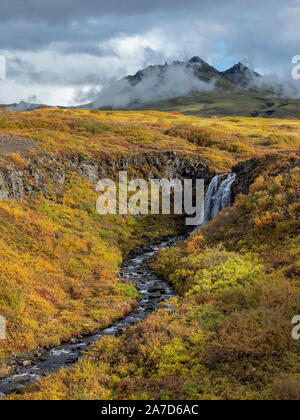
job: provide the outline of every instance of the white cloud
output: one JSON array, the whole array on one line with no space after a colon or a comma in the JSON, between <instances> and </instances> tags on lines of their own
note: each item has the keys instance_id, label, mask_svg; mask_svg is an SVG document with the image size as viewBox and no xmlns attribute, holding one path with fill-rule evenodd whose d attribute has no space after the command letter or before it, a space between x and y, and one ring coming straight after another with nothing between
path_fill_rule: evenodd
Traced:
<instances>
[{"instance_id":1,"label":"white cloud","mask_svg":"<svg viewBox=\"0 0 300 420\"><path fill-rule=\"evenodd\" d=\"M70 106L74 104L73 100L75 92L75 87L51 87L39 84L37 85L26 85L17 82L13 80L6 80L4 81L0 81L0 103L4 104L8 104L20 102L22 100L29 101L33 101L37 103L41 103L51 105L55 105L59 104L63 106Z\"/></svg>"}]
</instances>

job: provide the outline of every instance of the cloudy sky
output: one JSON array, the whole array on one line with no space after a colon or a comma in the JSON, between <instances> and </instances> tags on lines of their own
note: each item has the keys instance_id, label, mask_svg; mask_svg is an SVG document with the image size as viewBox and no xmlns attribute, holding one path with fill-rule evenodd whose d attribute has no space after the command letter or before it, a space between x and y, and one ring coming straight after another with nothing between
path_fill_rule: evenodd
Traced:
<instances>
[{"instance_id":1,"label":"cloudy sky","mask_svg":"<svg viewBox=\"0 0 300 420\"><path fill-rule=\"evenodd\" d=\"M213 0L150 0L1 0L0 19L0 54L5 56L7 64L7 80L0 80L0 103L10 103L22 100L52 104L73 105L91 100L101 88L111 81L133 73L149 64L157 64L178 59L187 59L194 55L198 55L209 63L222 70L240 61L265 74L279 73L287 75L291 72L291 58L300 53L300 0Z\"/></svg>"}]
</instances>

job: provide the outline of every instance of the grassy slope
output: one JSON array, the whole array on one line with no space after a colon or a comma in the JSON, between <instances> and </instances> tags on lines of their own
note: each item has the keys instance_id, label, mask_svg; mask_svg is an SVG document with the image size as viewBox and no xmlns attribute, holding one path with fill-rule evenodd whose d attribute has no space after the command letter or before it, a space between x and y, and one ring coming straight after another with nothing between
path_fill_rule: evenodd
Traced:
<instances>
[{"instance_id":1,"label":"grassy slope","mask_svg":"<svg viewBox=\"0 0 300 420\"><path fill-rule=\"evenodd\" d=\"M97 196L94 186L78 174L74 173L68 177L65 187L60 190L61 198L57 201L55 193L47 197L38 194L34 199L27 197L20 201L4 200L0 201L0 313L7 319L8 340L0 340L0 359L14 353L22 353L41 345L58 344L63 340L71 338L72 334L87 333L97 328L103 328L116 319L124 316L137 304L136 290L130 285L121 284L115 275L122 260L122 256L131 250L144 244L147 237L151 240L176 233L179 225L175 219L156 217L100 217L95 210ZM6 143L14 143L15 150L12 154L9 145L1 144L1 168L16 167L21 170L34 155L53 156L79 156L105 158L147 151L147 144L138 145L148 133L150 141L159 142L155 131L150 129L145 133L139 128L121 127L114 123L115 137L105 135L110 127L106 119L87 113L67 113L63 111L43 111L39 113L26 113L22 114L0 113L0 134L23 135L17 142L5 137ZM48 191L51 191L51 174L48 174ZM26 137L31 139L29 150Z\"/></svg>"},{"instance_id":2,"label":"grassy slope","mask_svg":"<svg viewBox=\"0 0 300 420\"><path fill-rule=\"evenodd\" d=\"M0 202L0 224L1 228L0 253L0 314L6 317L8 337L0 342L0 354L3 358L11 353L21 353L41 345L58 344L63 340L71 338L72 334L85 334L97 328L104 328L114 320L124 316L136 305L137 293L131 285L121 284L115 275L125 253L143 244L143 236L155 239L160 236L173 234L176 230L176 221L149 217L144 219L129 217L125 219L119 216L101 217L96 213L95 206L97 195L89 183L81 177L74 175L69 178L61 203L38 195L34 200L24 199L20 201L4 200Z\"/></svg>"},{"instance_id":3,"label":"grassy slope","mask_svg":"<svg viewBox=\"0 0 300 420\"><path fill-rule=\"evenodd\" d=\"M108 338L94 346L86 359L70 369L48 377L21 398L229 398L299 397L298 372L298 347L290 340L291 317L299 311L299 169L275 179L273 175L279 168L269 167L265 177L257 180L248 197L240 197L233 208L225 211L199 235L192 238L186 243L160 255L154 267L174 283L182 298L173 301L173 313L159 312L121 338ZM133 236L144 232L147 221L141 219L99 218L94 211L95 193L85 180L77 177L70 179L62 205L38 196L34 202L12 202L7 200L0 203L1 231L1 308L12 320L13 334L12 349L16 339L26 348L39 341L44 342L46 331L50 332L47 340L58 341L76 328L103 325L126 311L134 300L132 288L122 289L113 275L121 258L122 244L136 245ZM57 155L76 153L100 157L156 150L173 150L204 157L218 171L229 170L233 164L251 157L277 154L281 156L280 168L288 167L299 151L300 123L292 121L239 118L207 119L155 112L97 112L44 110L33 113L16 114L0 113L0 133L13 133L34 139L39 148ZM152 232L160 234L158 225L154 224ZM164 229L165 221L160 218L157 222Z\"/></svg>"},{"instance_id":4,"label":"grassy slope","mask_svg":"<svg viewBox=\"0 0 300 420\"><path fill-rule=\"evenodd\" d=\"M30 154L38 154L39 150L49 153L57 157L74 156L92 157L98 159L119 157L125 155L133 155L141 152L174 151L191 156L200 156L206 159L210 167L218 171L230 170L233 165L243 160L272 153L298 151L300 143L300 123L296 120L281 120L275 119L232 117L204 119L192 116L186 116L176 112L171 114L154 111L137 112L133 111L97 111L44 109L39 111L22 113L6 112L0 112L0 134L12 134L33 140L36 148ZM2 155L1 161L7 162L8 156Z\"/></svg>"},{"instance_id":5,"label":"grassy slope","mask_svg":"<svg viewBox=\"0 0 300 420\"><path fill-rule=\"evenodd\" d=\"M295 100L272 97L259 92L252 91L234 92L224 91L205 93L197 93L189 95L185 97L180 97L162 101L154 104L150 104L142 107L142 109L153 109L166 112L181 112L187 115L194 115L202 117L223 116L267 117L276 118L300 118L300 100Z\"/></svg>"},{"instance_id":6,"label":"grassy slope","mask_svg":"<svg viewBox=\"0 0 300 420\"><path fill-rule=\"evenodd\" d=\"M194 235L186 242L166 251L162 251L154 264L155 269L173 283L181 297L171 302L172 312L161 310L120 338L108 338L96 344L89 352L85 359L73 367L50 376L33 386L24 394L10 398L31 399L240 399L300 399L299 357L300 347L291 337L291 318L300 311L300 291L299 238L300 168L295 168L291 172L275 177L269 172L259 178L251 188L250 196L240 196L232 209L228 209L206 227L201 234Z\"/></svg>"}]
</instances>

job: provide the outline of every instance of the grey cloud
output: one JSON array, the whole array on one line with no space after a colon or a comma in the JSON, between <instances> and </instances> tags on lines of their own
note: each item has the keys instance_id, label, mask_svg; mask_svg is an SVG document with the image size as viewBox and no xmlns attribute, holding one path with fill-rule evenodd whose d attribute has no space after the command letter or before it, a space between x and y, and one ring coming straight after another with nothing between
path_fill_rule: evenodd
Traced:
<instances>
[{"instance_id":1,"label":"grey cloud","mask_svg":"<svg viewBox=\"0 0 300 420\"><path fill-rule=\"evenodd\" d=\"M84 0L52 0L51 2L43 0L2 0L0 21L14 21L20 19L24 19L28 21L43 21L51 23L56 23L62 21L66 22L78 19L94 18L98 16L108 15L123 16L138 15L156 12L165 12L184 11L185 13L198 11L200 13L211 13L213 8L213 13L217 16L224 16L224 13L231 14L237 13L242 14L247 8L247 12L250 16L262 12L272 13L281 6L279 0L266 0L263 2L257 2L257 0L228 0L225 2L222 0L216 0L212 3L207 1L191 0L186 0L183 2L180 0L128 0L124 1L118 0ZM289 0L289 4L293 7L298 4L297 0Z\"/></svg>"},{"instance_id":2,"label":"grey cloud","mask_svg":"<svg viewBox=\"0 0 300 420\"><path fill-rule=\"evenodd\" d=\"M18 58L14 58L8 62L7 69L7 73L10 78L20 82L20 83L24 82L36 84L41 84L51 86L51 85L62 86L75 86L98 85L102 83L106 80L105 76L100 76L99 74L91 72L86 72L83 74L76 72L56 72L54 67L52 70L50 65L48 70L39 70L32 64Z\"/></svg>"},{"instance_id":3,"label":"grey cloud","mask_svg":"<svg viewBox=\"0 0 300 420\"><path fill-rule=\"evenodd\" d=\"M113 77L118 78L148 65L162 63L166 60L179 59L186 59L193 55L199 55L220 69L237 61L242 61L257 70L272 74L277 72L284 75L288 74L291 67L291 56L299 54L300 36L299 30L300 5L298 0L287 0L283 3L277 0L217 0L213 2L197 0L188 0L184 2L177 0L109 0L51 0L1 0L0 19L0 53L8 54L8 76L17 83L32 85L32 95L39 94L37 85L62 87L73 86L75 100L94 94ZM130 53L130 41L127 46L128 54L120 52L116 46L123 39L138 36L141 50L137 57ZM57 68L49 63L48 69L45 65L45 51L49 51L58 56ZM149 40L155 31L160 33L154 43L144 41ZM29 53L40 54L40 62L35 55L34 59ZM73 69L69 63L71 59L74 64ZM101 62L97 58L103 58L103 66ZM224 45L223 49L219 47L220 43ZM0 102L6 100L0 97Z\"/></svg>"},{"instance_id":4,"label":"grey cloud","mask_svg":"<svg viewBox=\"0 0 300 420\"><path fill-rule=\"evenodd\" d=\"M173 10L193 8L199 9L199 6L205 10L206 7L203 1L202 7L199 0L187 0L184 2L177 0L152 0L151 2L146 0L128 0L124 1L116 0L112 0L108 1L104 0L71 0L52 0L51 2L38 0L2 0L1 5L1 12L0 21L7 21L24 20L33 21L43 21L51 23L61 21L67 22L76 19L80 20L106 14L122 16L126 15L151 13L156 11L161 12ZM216 0L215 5L216 7L223 2ZM237 0L231 0L231 2L237 3Z\"/></svg>"}]
</instances>

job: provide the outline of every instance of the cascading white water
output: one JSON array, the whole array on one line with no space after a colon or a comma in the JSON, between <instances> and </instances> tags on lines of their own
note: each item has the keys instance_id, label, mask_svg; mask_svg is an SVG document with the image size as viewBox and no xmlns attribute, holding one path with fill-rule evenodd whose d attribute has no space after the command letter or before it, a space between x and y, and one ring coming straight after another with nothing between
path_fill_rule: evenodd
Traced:
<instances>
[{"instance_id":1,"label":"cascading white water","mask_svg":"<svg viewBox=\"0 0 300 420\"><path fill-rule=\"evenodd\" d=\"M220 211L232 204L232 186L236 178L236 173L229 173L231 174L218 175L213 178L206 193L205 200L205 212L204 221L202 225L204 225L217 216ZM219 181L225 177L226 177L223 181Z\"/></svg>"}]
</instances>

